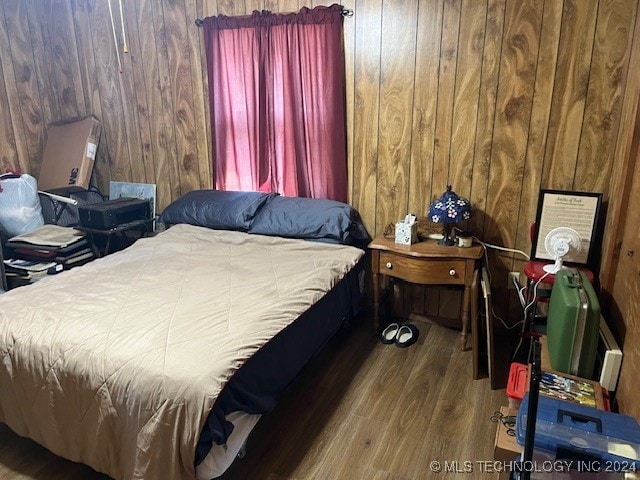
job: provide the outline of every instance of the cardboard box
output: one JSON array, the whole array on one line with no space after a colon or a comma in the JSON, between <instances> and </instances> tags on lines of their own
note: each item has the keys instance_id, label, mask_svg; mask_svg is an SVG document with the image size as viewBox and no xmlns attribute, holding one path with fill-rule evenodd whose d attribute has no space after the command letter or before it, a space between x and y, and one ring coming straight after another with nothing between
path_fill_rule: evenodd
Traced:
<instances>
[{"instance_id":1,"label":"cardboard box","mask_svg":"<svg viewBox=\"0 0 640 480\"><path fill-rule=\"evenodd\" d=\"M101 131L101 124L94 116L88 116L49 124L47 128L47 136L38 183L38 190L45 190L64 187L72 185L88 188L90 181Z\"/></svg>"},{"instance_id":2,"label":"cardboard box","mask_svg":"<svg viewBox=\"0 0 640 480\"><path fill-rule=\"evenodd\" d=\"M522 452L522 448L518 443L515 435L509 435L506 427L502 422L498 422L498 426L495 439L494 450L494 460L504 461L507 462L515 460L518 455ZM518 410L503 406L500 409L500 413L504 416L510 416L517 417Z\"/></svg>"},{"instance_id":3,"label":"cardboard box","mask_svg":"<svg viewBox=\"0 0 640 480\"><path fill-rule=\"evenodd\" d=\"M507 427L501 422L498 423L494 445L494 460L507 464L510 462L515 461L517 457L522 451L522 447L518 443L516 437L508 434ZM504 416L517 416L518 410L504 406L500 408L500 413ZM505 469L500 472L499 479L501 480L509 478L510 471Z\"/></svg>"}]
</instances>

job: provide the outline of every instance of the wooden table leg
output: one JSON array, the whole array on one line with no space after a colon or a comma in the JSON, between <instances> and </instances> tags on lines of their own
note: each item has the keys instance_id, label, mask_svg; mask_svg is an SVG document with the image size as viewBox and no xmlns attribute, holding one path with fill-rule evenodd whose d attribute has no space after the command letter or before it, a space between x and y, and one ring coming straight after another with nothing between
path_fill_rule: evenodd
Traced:
<instances>
[{"instance_id":1,"label":"wooden table leg","mask_svg":"<svg viewBox=\"0 0 640 480\"><path fill-rule=\"evenodd\" d=\"M470 287L465 285L462 303L462 321L461 344L461 349L462 351L466 350L467 338L469 325L470 295Z\"/></svg>"},{"instance_id":2,"label":"wooden table leg","mask_svg":"<svg viewBox=\"0 0 640 480\"><path fill-rule=\"evenodd\" d=\"M373 316L372 321L373 331L375 335L380 325L379 320L380 293L380 279L381 275L377 273L373 273L373 283L372 287L373 291Z\"/></svg>"},{"instance_id":3,"label":"wooden table leg","mask_svg":"<svg viewBox=\"0 0 640 480\"><path fill-rule=\"evenodd\" d=\"M479 335L480 331L479 316L479 270L475 268L474 273L472 286L470 290L471 297L470 301L471 309L471 323L472 345L472 362L473 380L478 379L479 375L479 365L478 367L479 359Z\"/></svg>"}]
</instances>

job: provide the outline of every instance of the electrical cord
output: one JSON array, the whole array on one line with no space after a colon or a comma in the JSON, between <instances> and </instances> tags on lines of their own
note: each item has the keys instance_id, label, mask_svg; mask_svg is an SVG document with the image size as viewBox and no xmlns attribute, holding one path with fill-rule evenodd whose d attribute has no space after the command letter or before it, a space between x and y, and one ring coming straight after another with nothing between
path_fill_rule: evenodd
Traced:
<instances>
[{"instance_id":1,"label":"electrical cord","mask_svg":"<svg viewBox=\"0 0 640 480\"><path fill-rule=\"evenodd\" d=\"M514 249L509 248L491 244L484 242L480 240L476 237L472 237L486 249L487 248L491 248L497 250L510 252L515 253L517 253L523 256L528 260L530 260L530 256L523 251L522 250Z\"/></svg>"},{"instance_id":2,"label":"electrical cord","mask_svg":"<svg viewBox=\"0 0 640 480\"><path fill-rule=\"evenodd\" d=\"M515 325L522 324L522 328L519 341L513 354L512 359L513 361L521 348L524 336L527 323L527 314L529 309L536 303L537 299L536 293L539 285L545 278L551 274L550 272L545 272L535 284L532 290L532 298L529 303L525 307L523 313L523 319Z\"/></svg>"},{"instance_id":3,"label":"electrical cord","mask_svg":"<svg viewBox=\"0 0 640 480\"><path fill-rule=\"evenodd\" d=\"M492 304L491 309L492 315L501 322L505 329L511 330L521 325L522 327L519 341L512 358L514 360L521 347L527 323L527 315L529 310L536 302L536 293L539 285L550 273L545 271L545 274L535 283L532 295L533 299L529 299L529 303L524 306L523 311L523 316L522 320L510 326L499 316L495 312ZM497 250L520 254L528 260L530 260L530 256L521 250L504 247L487 243L482 241L474 236L473 238L481 245L483 246L484 252L485 262L490 283L491 283L491 272L489 267L489 263L487 249L490 248ZM524 304L524 297L523 292L527 289L526 285L517 289L518 296L522 304Z\"/></svg>"},{"instance_id":4,"label":"electrical cord","mask_svg":"<svg viewBox=\"0 0 640 480\"><path fill-rule=\"evenodd\" d=\"M490 248L502 251L506 251L519 254L524 256L528 261L530 257L524 252L520 250L516 249L512 249L491 244L482 241L474 235L473 239L480 244L483 248L483 252L487 269L487 274L489 279L489 283L492 284L491 275L491 271L489 266L489 262L487 249ZM494 309L492 303L491 308L491 313L493 317L500 321L504 328L510 331L519 326L523 322L518 322L510 326L508 326L504 319L497 315ZM527 287L523 287L523 289L518 292L520 298L522 296L522 290Z\"/></svg>"}]
</instances>

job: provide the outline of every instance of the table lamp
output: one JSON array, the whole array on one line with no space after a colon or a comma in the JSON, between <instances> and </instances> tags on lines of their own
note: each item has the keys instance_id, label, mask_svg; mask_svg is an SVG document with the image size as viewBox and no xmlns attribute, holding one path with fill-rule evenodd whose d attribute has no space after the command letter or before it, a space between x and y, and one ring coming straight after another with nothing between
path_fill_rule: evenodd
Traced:
<instances>
[{"instance_id":1,"label":"table lamp","mask_svg":"<svg viewBox=\"0 0 640 480\"><path fill-rule=\"evenodd\" d=\"M469 200L458 196L452 189L449 184L445 193L440 197L431 203L428 214L430 220L435 223L443 223L443 238L438 241L438 245L451 246L455 245L455 236L453 232L453 228L456 223L469 219L471 215L471 206Z\"/></svg>"}]
</instances>

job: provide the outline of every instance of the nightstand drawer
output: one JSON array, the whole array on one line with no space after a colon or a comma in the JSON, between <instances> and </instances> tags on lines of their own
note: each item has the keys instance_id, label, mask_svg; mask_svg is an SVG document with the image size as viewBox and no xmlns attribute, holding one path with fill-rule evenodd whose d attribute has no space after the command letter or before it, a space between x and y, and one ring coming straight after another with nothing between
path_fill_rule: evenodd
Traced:
<instances>
[{"instance_id":1,"label":"nightstand drawer","mask_svg":"<svg viewBox=\"0 0 640 480\"><path fill-rule=\"evenodd\" d=\"M391 276L412 282L422 284L446 284L463 285L465 282L465 275L466 261L457 259L442 259L424 258L400 255L389 252L380 251L379 271L381 274Z\"/></svg>"}]
</instances>

